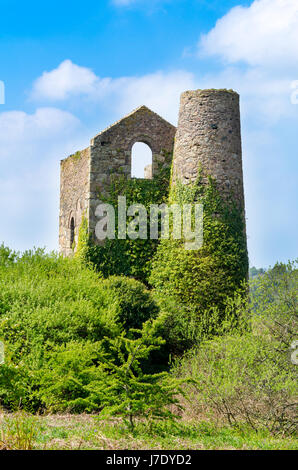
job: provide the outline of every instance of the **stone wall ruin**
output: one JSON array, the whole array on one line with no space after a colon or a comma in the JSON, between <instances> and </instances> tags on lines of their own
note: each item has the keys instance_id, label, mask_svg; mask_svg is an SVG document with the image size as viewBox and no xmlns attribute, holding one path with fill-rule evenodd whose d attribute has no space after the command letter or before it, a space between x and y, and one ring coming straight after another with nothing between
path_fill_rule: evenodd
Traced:
<instances>
[{"instance_id":1,"label":"stone wall ruin","mask_svg":"<svg viewBox=\"0 0 298 470\"><path fill-rule=\"evenodd\" d=\"M94 235L96 223L95 211L100 201L100 194L105 194L113 176L124 176L131 179L131 153L133 145L137 142L142 142L148 145L152 152L152 164L145 168L145 178L153 178L157 176L162 168L171 167L173 148L176 128L145 106L141 106L122 119L98 134L91 140L90 147L71 156L61 161L60 196L60 230L59 239L60 251L67 256L74 250L71 242L72 235L71 224L72 218L75 224L74 247L78 238L78 231L83 215L87 218L90 235Z\"/></svg>"}]
</instances>

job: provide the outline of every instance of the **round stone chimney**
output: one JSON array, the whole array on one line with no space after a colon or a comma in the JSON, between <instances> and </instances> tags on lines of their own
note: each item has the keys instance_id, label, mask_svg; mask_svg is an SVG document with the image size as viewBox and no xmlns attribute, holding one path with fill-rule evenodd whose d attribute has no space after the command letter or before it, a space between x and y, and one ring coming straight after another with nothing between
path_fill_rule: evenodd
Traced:
<instances>
[{"instance_id":1,"label":"round stone chimney","mask_svg":"<svg viewBox=\"0 0 298 470\"><path fill-rule=\"evenodd\" d=\"M181 94L179 119L174 148L173 167L173 184L178 179L185 184L189 184L196 179L200 166L202 170L203 183L209 174L216 180L217 186L223 198L232 197L244 210L244 200L240 122L239 95L231 90L219 90L212 89L188 91Z\"/></svg>"}]
</instances>

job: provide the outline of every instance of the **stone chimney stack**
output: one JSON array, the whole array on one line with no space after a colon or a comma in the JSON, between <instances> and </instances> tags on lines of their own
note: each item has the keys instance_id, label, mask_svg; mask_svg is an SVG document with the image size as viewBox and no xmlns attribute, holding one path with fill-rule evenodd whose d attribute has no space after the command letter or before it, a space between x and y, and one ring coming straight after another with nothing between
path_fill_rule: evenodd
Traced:
<instances>
[{"instance_id":1,"label":"stone chimney stack","mask_svg":"<svg viewBox=\"0 0 298 470\"><path fill-rule=\"evenodd\" d=\"M237 93L231 90L206 90L187 91L181 94L179 119L174 148L173 167L173 184L177 178L185 184L189 184L196 179L199 167L202 167L203 178L209 175L215 178L219 191L225 199L231 195L234 199L244 211L244 199L241 143L239 97Z\"/></svg>"}]
</instances>

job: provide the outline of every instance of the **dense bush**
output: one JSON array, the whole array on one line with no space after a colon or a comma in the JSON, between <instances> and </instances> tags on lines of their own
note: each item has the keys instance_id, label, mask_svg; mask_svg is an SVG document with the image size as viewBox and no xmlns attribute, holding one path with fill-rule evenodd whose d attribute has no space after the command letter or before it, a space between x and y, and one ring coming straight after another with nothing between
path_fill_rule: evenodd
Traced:
<instances>
[{"instance_id":1,"label":"dense bush","mask_svg":"<svg viewBox=\"0 0 298 470\"><path fill-rule=\"evenodd\" d=\"M149 293L141 283L132 279L115 277L105 280L93 270L83 266L79 259L64 259L54 254L46 255L41 249L18 256L1 246L0 257L0 339L5 343L5 364L0 367L0 399L4 405L17 405L21 398L24 406L36 408L50 402L41 391L50 373L55 379L56 395L50 391L52 397L56 396L56 405L69 406L75 409L90 409L90 403L95 403L88 388L91 378L99 376L98 366L103 352L101 343L105 337L115 338L122 333L123 329L132 327L141 328L143 322L157 315L158 310ZM77 400L85 400L84 405L78 405ZM62 387L59 393L57 388ZM54 397L51 404L55 402Z\"/></svg>"},{"instance_id":2,"label":"dense bush","mask_svg":"<svg viewBox=\"0 0 298 470\"><path fill-rule=\"evenodd\" d=\"M117 319L123 325L126 330L133 328L138 328L146 321L151 318L156 317L159 311L158 307L149 291L145 289L143 284L139 281L121 276L111 276L102 282L102 288L108 291L110 296L116 301L120 308Z\"/></svg>"},{"instance_id":3,"label":"dense bush","mask_svg":"<svg viewBox=\"0 0 298 470\"><path fill-rule=\"evenodd\" d=\"M248 270L248 260L245 233L245 222L243 212L233 202L232 197L230 202L223 201L214 182L210 177L208 185L202 185L200 174L197 181L191 185L185 185L177 181L170 191L170 202L180 204L199 202L203 204L204 239L203 246L198 250L186 250L184 246L185 240L161 240L153 262L153 269L149 280L154 287L159 298L168 300L169 305L168 309L172 310L171 304L176 306L177 316L172 320L179 323L177 328L188 323L186 330L190 333L190 343L194 343L192 337L197 339L205 337L205 332L216 334L219 327L226 317L227 306L238 290L242 289L245 298L246 292L245 286ZM168 306L164 305L165 311ZM182 345L186 343L183 339Z\"/></svg>"},{"instance_id":4,"label":"dense bush","mask_svg":"<svg viewBox=\"0 0 298 470\"><path fill-rule=\"evenodd\" d=\"M160 334L167 340L167 351L174 357L183 355L187 351L196 347L204 340L223 335L233 331L247 331L249 327L247 316L243 314L247 306L247 295L246 285L236 291L233 297L225 299L225 306L220 308L216 306L212 306L198 312L197 306L190 304L184 304L178 302L170 296L164 296L159 292L154 292L154 296L159 307L164 316L164 320Z\"/></svg>"},{"instance_id":5,"label":"dense bush","mask_svg":"<svg viewBox=\"0 0 298 470\"><path fill-rule=\"evenodd\" d=\"M163 419L174 420L179 417L168 408L173 404L177 409L182 410L178 397L182 392L179 381L164 371L159 373L147 373L142 365L147 362L152 352L160 349L165 340L158 336L159 327L163 322L162 314L158 319L146 322L141 330L134 330L134 338L130 337L124 333L119 337L107 340L109 350L113 354L104 358L102 364L106 373L105 383L101 395L105 407L103 411L103 416L121 416L130 429L134 430L136 418L146 419L147 423L151 428L154 421Z\"/></svg>"},{"instance_id":6,"label":"dense bush","mask_svg":"<svg viewBox=\"0 0 298 470\"><path fill-rule=\"evenodd\" d=\"M252 287L251 303L246 313L252 330L248 332L234 332L205 342L185 356L178 366L179 375L192 377L196 382L193 392L192 406L199 412L211 411L232 424L236 424L244 421L255 429L266 426L273 433L294 433L297 429L297 365L291 362L291 345L297 334L298 284L298 270L294 263L287 266L279 265L254 281Z\"/></svg>"},{"instance_id":7,"label":"dense bush","mask_svg":"<svg viewBox=\"0 0 298 470\"><path fill-rule=\"evenodd\" d=\"M243 336L226 336L204 343L199 350L194 351L189 357L184 359L182 368L196 380L196 384L192 402L193 406L205 411L209 409L232 424L246 422L256 430L265 426L272 432L293 432L297 430L297 377L296 366L290 363L288 356L278 352L277 344L256 336L247 334Z\"/></svg>"},{"instance_id":8,"label":"dense bush","mask_svg":"<svg viewBox=\"0 0 298 470\"><path fill-rule=\"evenodd\" d=\"M106 407L107 412L118 414L132 423L138 417L156 418L170 416L168 405L178 404L176 382L155 365L167 365L169 352L176 356L193 347L175 364L174 373L183 380L190 379L187 391L192 394L191 414L210 413L226 420L234 425L245 421L253 428L267 427L272 433L293 433L297 425L297 365L291 362L291 346L297 337L298 283L297 263L279 264L251 281L249 302L243 291L234 289L234 295L225 298L224 308L214 303L199 310L190 302L180 302L158 289L153 293L137 280L119 276L104 277L93 269L83 265L82 258L64 259L54 254L45 254L43 250L35 250L19 255L1 245L0 250L0 339L5 343L5 363L0 366L0 404L12 409L20 406L31 411L44 410L82 412L97 412Z\"/></svg>"}]
</instances>

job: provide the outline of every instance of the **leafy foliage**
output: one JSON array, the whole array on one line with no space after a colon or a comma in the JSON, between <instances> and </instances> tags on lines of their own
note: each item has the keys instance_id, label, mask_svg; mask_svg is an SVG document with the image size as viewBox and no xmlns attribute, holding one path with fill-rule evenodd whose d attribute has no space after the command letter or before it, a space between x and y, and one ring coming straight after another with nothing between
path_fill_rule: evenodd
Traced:
<instances>
[{"instance_id":1,"label":"leafy foliage","mask_svg":"<svg viewBox=\"0 0 298 470\"><path fill-rule=\"evenodd\" d=\"M195 407L208 409L225 419L232 425L245 422L255 430L265 427L272 433L295 433L297 429L297 365L291 362L291 345L297 334L298 280L297 263L290 263L286 265L279 264L252 282L251 300L246 312L247 320L251 325L251 331L234 331L205 342L185 356L179 366L179 375L189 375L197 381L193 391L193 402Z\"/></svg>"},{"instance_id":2,"label":"leafy foliage","mask_svg":"<svg viewBox=\"0 0 298 470\"><path fill-rule=\"evenodd\" d=\"M181 409L177 395L182 392L179 386L179 381L172 378L165 372L152 374L145 374L141 365L149 356L152 350L158 349L166 341L156 335L161 318L154 322L149 321L145 323L142 330L133 330L140 337L132 339L124 334L114 339L107 339L112 359L108 358L103 362L106 373L105 387L102 391L102 402L105 406L103 412L103 416L111 415L115 416L120 415L132 431L135 426L135 418L140 417L144 418L151 424L153 420L168 419L174 419L178 417L170 411L169 405L175 405Z\"/></svg>"},{"instance_id":3,"label":"leafy foliage","mask_svg":"<svg viewBox=\"0 0 298 470\"><path fill-rule=\"evenodd\" d=\"M140 282L132 279L113 278L105 280L97 273L89 267L84 267L79 259L64 259L54 254L47 255L40 249L13 258L8 262L9 257L3 255L0 267L0 338L5 344L5 363L0 368L0 399L2 404L15 408L21 403L26 409L37 409L46 405L52 407L90 410L98 406L89 383L101 376L98 366L103 353L102 342L105 337L114 338L120 335L125 327L141 328L143 322L157 315L158 310L148 291Z\"/></svg>"},{"instance_id":4,"label":"leafy foliage","mask_svg":"<svg viewBox=\"0 0 298 470\"><path fill-rule=\"evenodd\" d=\"M153 293L156 301L165 317L163 325L162 336L167 339L167 349L173 357L181 356L187 351L197 346L202 340L210 339L216 336L221 336L228 333L236 331L249 331L249 325L248 319L244 313L247 306L247 295L246 285L236 291L233 297L226 299L224 310L214 306L199 312L196 306L179 303L173 298L164 296L160 293Z\"/></svg>"},{"instance_id":5,"label":"leafy foliage","mask_svg":"<svg viewBox=\"0 0 298 470\"><path fill-rule=\"evenodd\" d=\"M199 328L198 319L205 317L210 319L216 313L219 323L224 320L228 299L232 298L238 290L242 288L244 295L243 283L247 282L248 262L245 231L245 220L242 212L233 201L227 202L223 201L217 189L214 181L210 178L207 186L202 184L200 174L197 180L193 185L184 185L178 181L172 188L170 195L170 202L179 204L199 202L203 204L204 212L204 244L199 250L185 250L183 245L185 240L162 240L159 245L154 260L150 281L161 298L173 299L178 311L182 312L183 322L196 323ZM213 328L210 322L208 329Z\"/></svg>"},{"instance_id":6,"label":"leafy foliage","mask_svg":"<svg viewBox=\"0 0 298 470\"><path fill-rule=\"evenodd\" d=\"M16 253L3 245L5 244L1 244L0 247L0 265L4 265L6 266L13 263L17 257L17 253Z\"/></svg>"},{"instance_id":7,"label":"leafy foliage","mask_svg":"<svg viewBox=\"0 0 298 470\"><path fill-rule=\"evenodd\" d=\"M250 279L254 279L256 277L260 275L263 275L265 273L265 269L261 268L258 269L254 266L249 269L249 275Z\"/></svg>"},{"instance_id":8,"label":"leafy foliage","mask_svg":"<svg viewBox=\"0 0 298 470\"><path fill-rule=\"evenodd\" d=\"M152 260L157 248L158 240L144 240L140 239L134 240L127 239L123 240L117 238L114 240L106 240L103 246L95 245L90 239L87 245L88 247L84 254L86 262L90 262L106 277L113 275L124 275L133 277L147 284L151 270ZM110 204L114 207L116 218L116 233L117 235L118 207L118 196L126 196L127 206L134 204L140 204L144 205L149 215L149 208L151 204L159 204L166 202L169 189L169 169L162 169L158 176L153 179L138 179L134 178L127 180L124 176L112 178L110 186L106 190L105 195L100 193L99 198L104 202ZM131 221L133 217L127 217L127 224ZM149 217L148 219L148 231L149 229Z\"/></svg>"},{"instance_id":9,"label":"leafy foliage","mask_svg":"<svg viewBox=\"0 0 298 470\"><path fill-rule=\"evenodd\" d=\"M251 308L254 313L254 327L256 331L259 331L278 341L280 350L283 351L288 351L294 340L297 339L298 323L298 260L286 264L278 263L271 269L262 276L251 282Z\"/></svg>"},{"instance_id":10,"label":"leafy foliage","mask_svg":"<svg viewBox=\"0 0 298 470\"><path fill-rule=\"evenodd\" d=\"M159 309L150 292L146 289L142 283L136 280L122 276L111 276L102 282L102 287L109 292L109 294L118 304L120 308L117 318L118 322L124 327L125 331L127 331L132 328L138 328L145 322L151 318L155 318L159 314Z\"/></svg>"}]
</instances>

